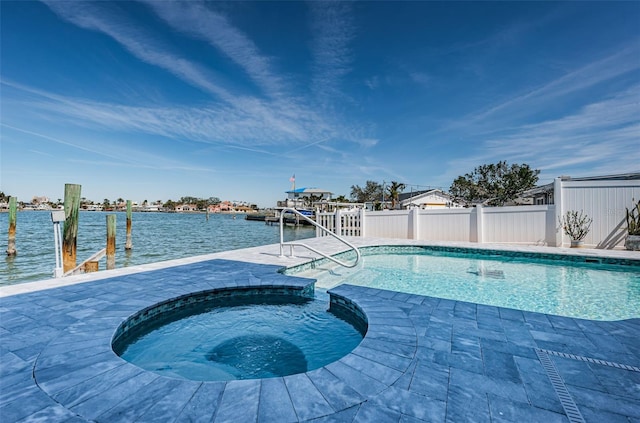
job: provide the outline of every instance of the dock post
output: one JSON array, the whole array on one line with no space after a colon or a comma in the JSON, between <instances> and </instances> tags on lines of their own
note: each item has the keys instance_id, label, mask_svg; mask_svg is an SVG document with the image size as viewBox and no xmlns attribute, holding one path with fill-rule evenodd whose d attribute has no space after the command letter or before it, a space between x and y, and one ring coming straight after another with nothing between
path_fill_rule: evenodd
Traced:
<instances>
[{"instance_id":1,"label":"dock post","mask_svg":"<svg viewBox=\"0 0 640 423\"><path fill-rule=\"evenodd\" d=\"M99 262L97 261L89 261L84 264L84 273L88 273L95 272L99 271Z\"/></svg>"},{"instance_id":2,"label":"dock post","mask_svg":"<svg viewBox=\"0 0 640 423\"><path fill-rule=\"evenodd\" d=\"M133 249L132 244L131 232L132 228L132 204L131 200L126 200L126 235L125 250L129 250Z\"/></svg>"},{"instance_id":3,"label":"dock post","mask_svg":"<svg viewBox=\"0 0 640 423\"><path fill-rule=\"evenodd\" d=\"M6 252L8 256L14 256L17 254L16 245L16 232L17 210L17 198L12 196L9 199L9 216L8 239L8 244Z\"/></svg>"},{"instance_id":4,"label":"dock post","mask_svg":"<svg viewBox=\"0 0 640 423\"><path fill-rule=\"evenodd\" d=\"M116 239L116 215L111 214L106 216L107 230L106 258L106 270L115 269L115 261Z\"/></svg>"},{"instance_id":5,"label":"dock post","mask_svg":"<svg viewBox=\"0 0 640 423\"><path fill-rule=\"evenodd\" d=\"M64 273L75 268L76 266L77 240L78 225L80 201L81 197L81 185L75 184L65 184L64 206L65 220L63 234L63 246L62 250L63 268Z\"/></svg>"}]
</instances>

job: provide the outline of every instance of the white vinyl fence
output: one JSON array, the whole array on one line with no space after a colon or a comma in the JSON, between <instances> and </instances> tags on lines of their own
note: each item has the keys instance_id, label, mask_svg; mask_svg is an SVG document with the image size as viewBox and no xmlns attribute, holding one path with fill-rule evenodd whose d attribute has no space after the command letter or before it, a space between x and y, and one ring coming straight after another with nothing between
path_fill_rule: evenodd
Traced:
<instances>
[{"instance_id":1,"label":"white vinyl fence","mask_svg":"<svg viewBox=\"0 0 640 423\"><path fill-rule=\"evenodd\" d=\"M557 178L554 183L554 205L499 207L477 207L471 208L392 210L371 212L362 210L340 210L329 213L318 213L318 223L343 236L358 236L425 240L430 241L456 241L558 246L568 246L570 241L560 228L560 217L570 210L582 211L593 219L591 230L585 240L585 246L599 248L613 248L623 246L626 233L625 210L632 207L634 202L640 199L640 180L610 180L580 181Z\"/></svg>"}]
</instances>

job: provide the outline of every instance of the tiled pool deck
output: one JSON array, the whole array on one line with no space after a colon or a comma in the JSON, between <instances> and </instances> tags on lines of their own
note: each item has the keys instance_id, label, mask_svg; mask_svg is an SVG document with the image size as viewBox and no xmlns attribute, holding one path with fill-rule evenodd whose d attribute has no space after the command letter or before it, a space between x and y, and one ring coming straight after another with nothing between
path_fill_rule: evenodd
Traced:
<instances>
[{"instance_id":1,"label":"tiled pool deck","mask_svg":"<svg viewBox=\"0 0 640 423\"><path fill-rule=\"evenodd\" d=\"M0 288L0 421L84 422L226 421L411 422L429 421L440 422L490 421L499 422L615 422L640 423L640 319L612 322L597 322L345 285L331 292L358 305L368 317L369 329L362 343L348 356L321 369L282 378L223 382L198 382L167 378L141 369L119 358L111 349L111 338L122 321L145 307L189 293L227 287L306 286L312 281L279 274L278 269L308 261L312 255L300 251L300 258L280 258L274 245L87 275ZM518 247L519 251L572 254L640 260L640 254L625 251L573 250L539 247ZM307 241L323 251L339 252L341 247L327 238ZM353 239L358 245L419 244L412 241ZM456 246L514 250L500 245L448 244Z\"/></svg>"}]
</instances>

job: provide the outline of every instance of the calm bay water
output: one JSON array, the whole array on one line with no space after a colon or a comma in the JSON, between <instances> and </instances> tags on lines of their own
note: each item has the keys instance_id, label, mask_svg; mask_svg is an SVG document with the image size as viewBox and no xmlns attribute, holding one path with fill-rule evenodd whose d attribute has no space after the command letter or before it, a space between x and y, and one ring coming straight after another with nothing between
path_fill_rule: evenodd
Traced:
<instances>
[{"instance_id":1,"label":"calm bay water","mask_svg":"<svg viewBox=\"0 0 640 423\"><path fill-rule=\"evenodd\" d=\"M268 226L264 222L244 220L244 214L237 214L235 220L231 214L212 214L207 222L205 214L159 213L132 213L132 236L133 250L124 251L126 236L126 212L80 212L77 245L78 264L106 246L106 214L115 214L117 226L116 241L116 267L118 268L223 251L279 243L279 226ZM55 261L53 225L48 211L24 211L17 214L16 247L18 254L13 257L6 257L8 234L8 213L0 213L1 243L1 254L5 254L5 262L0 271L0 285L28 282L52 277ZM310 227L284 227L285 241L314 237L316 231ZM105 269L105 259L100 261L100 269Z\"/></svg>"}]
</instances>

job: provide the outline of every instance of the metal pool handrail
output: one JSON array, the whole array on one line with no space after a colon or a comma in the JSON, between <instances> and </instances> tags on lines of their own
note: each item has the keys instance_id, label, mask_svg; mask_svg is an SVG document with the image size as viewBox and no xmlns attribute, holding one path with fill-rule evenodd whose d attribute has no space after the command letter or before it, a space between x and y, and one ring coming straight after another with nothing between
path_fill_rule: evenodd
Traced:
<instances>
[{"instance_id":1,"label":"metal pool handrail","mask_svg":"<svg viewBox=\"0 0 640 423\"><path fill-rule=\"evenodd\" d=\"M335 263L344 267L351 268L356 267L361 258L361 254L358 248L340 236L330 231L330 230L301 213L297 210L293 208L285 208L281 210L280 219L280 257L285 257L284 252L284 246L286 245L290 247L290 253L289 257L293 257L293 247L300 246L305 248ZM291 212L303 218L310 223L321 230L332 236L355 251L356 255L355 261L351 264L346 263L320 251L306 244L298 242L290 242L285 244L283 234L283 228L284 224L283 220L285 211Z\"/></svg>"}]
</instances>

